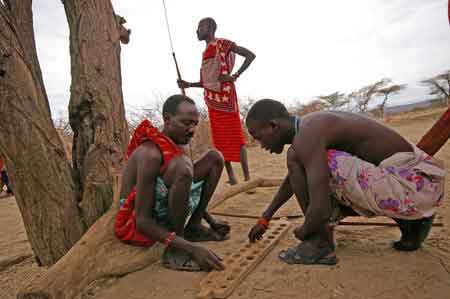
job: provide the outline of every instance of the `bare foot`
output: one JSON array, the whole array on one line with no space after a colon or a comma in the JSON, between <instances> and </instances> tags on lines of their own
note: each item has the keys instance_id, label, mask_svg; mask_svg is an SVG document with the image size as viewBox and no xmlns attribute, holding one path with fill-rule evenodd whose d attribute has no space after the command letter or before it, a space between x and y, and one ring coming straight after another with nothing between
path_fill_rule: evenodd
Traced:
<instances>
[{"instance_id":1,"label":"bare foot","mask_svg":"<svg viewBox=\"0 0 450 299\"><path fill-rule=\"evenodd\" d=\"M231 179L227 181L227 184L232 185L230 186L235 185L237 184L237 180L235 179Z\"/></svg>"},{"instance_id":2,"label":"bare foot","mask_svg":"<svg viewBox=\"0 0 450 299\"><path fill-rule=\"evenodd\" d=\"M189 241L193 242L214 241L224 241L228 239L229 239L229 235L222 235L217 232L211 228L207 228L207 227L200 224L201 225L191 225L185 229L184 234L184 238Z\"/></svg>"}]
</instances>

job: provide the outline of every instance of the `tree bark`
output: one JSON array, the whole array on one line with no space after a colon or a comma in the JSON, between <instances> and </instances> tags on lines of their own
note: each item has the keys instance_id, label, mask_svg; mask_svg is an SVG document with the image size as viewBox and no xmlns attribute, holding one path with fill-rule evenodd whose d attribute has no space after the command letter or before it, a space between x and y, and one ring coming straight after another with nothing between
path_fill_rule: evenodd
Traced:
<instances>
[{"instance_id":1,"label":"tree bark","mask_svg":"<svg viewBox=\"0 0 450 299\"><path fill-rule=\"evenodd\" d=\"M388 100L389 94L390 93L386 93L380 108L382 109L380 109L381 115L381 119L384 119L385 113L385 108Z\"/></svg>"},{"instance_id":2,"label":"tree bark","mask_svg":"<svg viewBox=\"0 0 450 299\"><path fill-rule=\"evenodd\" d=\"M86 228L77 205L70 165L67 160L63 145L52 123L49 106L44 87L34 41L31 6L32 0L4 1L5 5L0 3L0 92L1 96L0 107L0 152L4 155L18 205L21 212L29 240L39 263L46 265L51 265L67 252L82 235Z\"/></svg>"},{"instance_id":3,"label":"tree bark","mask_svg":"<svg viewBox=\"0 0 450 299\"><path fill-rule=\"evenodd\" d=\"M128 136L121 86L120 53L120 41L128 43L130 32L123 27L125 20L114 13L110 0L82 1L64 1L71 37L70 42L72 70L71 100L69 110L71 126L74 132L73 159L73 171L67 159L62 142L54 128L35 46L31 0L16 1L4 0L0 5L0 90L1 94L0 109L0 151L4 156L31 245L39 263L43 265L52 265L66 253L81 237L86 230L110 207L112 200L112 186L111 169L119 166L123 158Z\"/></svg>"},{"instance_id":4,"label":"tree bark","mask_svg":"<svg viewBox=\"0 0 450 299\"><path fill-rule=\"evenodd\" d=\"M74 134L72 155L74 175L74 182L76 186L77 196L84 221L89 228L110 206L112 202L112 185L111 168L119 169L124 155L128 138L128 132L123 101L120 62L120 41L128 42L130 32L123 28L124 19L115 15L110 0L64 0L64 5L70 30L71 73L72 77L70 102L69 107L69 120Z\"/></svg>"}]
</instances>

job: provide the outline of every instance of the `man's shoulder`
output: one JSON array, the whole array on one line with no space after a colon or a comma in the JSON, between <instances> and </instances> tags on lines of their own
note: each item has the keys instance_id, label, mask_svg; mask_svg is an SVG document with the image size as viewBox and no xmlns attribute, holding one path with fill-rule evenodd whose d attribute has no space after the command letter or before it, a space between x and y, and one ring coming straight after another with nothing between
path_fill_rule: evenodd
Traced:
<instances>
[{"instance_id":1,"label":"man's shoulder","mask_svg":"<svg viewBox=\"0 0 450 299\"><path fill-rule=\"evenodd\" d=\"M331 112L324 112L312 112L306 115L300 119L299 129L297 134L295 135L292 143L292 147L299 155L304 156L308 156L312 154L322 145L327 142L327 138L334 126L336 121L336 115Z\"/></svg>"},{"instance_id":2,"label":"man's shoulder","mask_svg":"<svg viewBox=\"0 0 450 299\"><path fill-rule=\"evenodd\" d=\"M297 134L295 135L305 135L304 133L310 132L311 130L315 130L314 131L318 129L318 127L322 126L324 122L329 122L330 116L327 112L319 111L315 112L311 112L301 117L300 116L299 125L299 129Z\"/></svg>"},{"instance_id":3,"label":"man's shoulder","mask_svg":"<svg viewBox=\"0 0 450 299\"><path fill-rule=\"evenodd\" d=\"M341 112L337 111L332 111L315 111L308 113L302 117L300 118L305 120L308 119L316 119L320 118L323 119L334 118L338 116Z\"/></svg>"},{"instance_id":4,"label":"man's shoulder","mask_svg":"<svg viewBox=\"0 0 450 299\"><path fill-rule=\"evenodd\" d=\"M236 43L231 40L226 38L216 38L217 45L218 44L227 45L231 45Z\"/></svg>"},{"instance_id":5,"label":"man's shoulder","mask_svg":"<svg viewBox=\"0 0 450 299\"><path fill-rule=\"evenodd\" d=\"M318 131L324 130L329 131L342 123L348 116L338 111L318 111L312 112L307 114L301 118L300 123L300 131L305 130L309 131L313 131L313 133L318 133L315 131L320 130Z\"/></svg>"}]
</instances>

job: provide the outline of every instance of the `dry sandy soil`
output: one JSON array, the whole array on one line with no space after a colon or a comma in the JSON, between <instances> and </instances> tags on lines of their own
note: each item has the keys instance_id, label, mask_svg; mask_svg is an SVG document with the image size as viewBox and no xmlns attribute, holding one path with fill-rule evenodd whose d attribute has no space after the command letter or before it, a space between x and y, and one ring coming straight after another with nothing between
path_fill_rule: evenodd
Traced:
<instances>
[{"instance_id":1,"label":"dry sandy soil","mask_svg":"<svg viewBox=\"0 0 450 299\"><path fill-rule=\"evenodd\" d=\"M337 266L289 266L279 261L277 256L280 250L296 243L291 230L235 291L230 298L413 298L450 298L450 193L447 193L443 208L439 212L438 222L444 222L444 227L434 227L431 234L421 250L410 253L404 253L393 250L389 244L400 236L396 227L355 226L342 226L337 229L338 255L340 261ZM198 290L198 283L207 274L199 273L174 272L165 269L158 263L147 268L118 279L113 279L95 284L79 298L123 299L158 298L195 298ZM0 298L14 298L18 289L35 275L44 272L33 261L32 254L20 216L19 212L13 197L0 198ZM443 110L434 109L426 111L405 114L391 119L389 125L415 143L435 121ZM221 212L259 215L271 199L277 188L259 188L254 195L241 194L230 199L215 209ZM250 165L253 174L259 176L282 177L286 172L284 155L275 156L262 151L258 148L250 148L249 153ZM255 221L251 219L220 217L232 224L232 238L224 243L211 243L205 244L222 255L234 251L244 243L249 229ZM282 215L294 215L300 212L294 198L278 213ZM450 142L436 155L450 167ZM9 266L10 262L18 259L23 261ZM450 175L445 183L450 190ZM221 188L224 188L225 178L222 177ZM391 221L383 218L377 220L386 222ZM353 220L364 221L361 217ZM300 218L294 223L302 223Z\"/></svg>"}]
</instances>

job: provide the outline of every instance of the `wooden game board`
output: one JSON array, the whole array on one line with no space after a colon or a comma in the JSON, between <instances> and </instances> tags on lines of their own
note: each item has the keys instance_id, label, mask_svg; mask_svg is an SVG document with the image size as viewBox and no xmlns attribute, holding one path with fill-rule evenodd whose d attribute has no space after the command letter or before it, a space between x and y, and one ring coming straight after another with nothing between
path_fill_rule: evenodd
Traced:
<instances>
[{"instance_id":1,"label":"wooden game board","mask_svg":"<svg viewBox=\"0 0 450 299\"><path fill-rule=\"evenodd\" d=\"M229 254L224 258L224 262L226 269L223 271L214 271L208 274L200 283L200 291L196 297L206 299L219 298L227 298L234 290L266 256L276 244L281 237L286 233L290 225L289 221L281 219L279 220L271 221L268 229L261 240L254 243L246 243L236 252Z\"/></svg>"}]
</instances>

